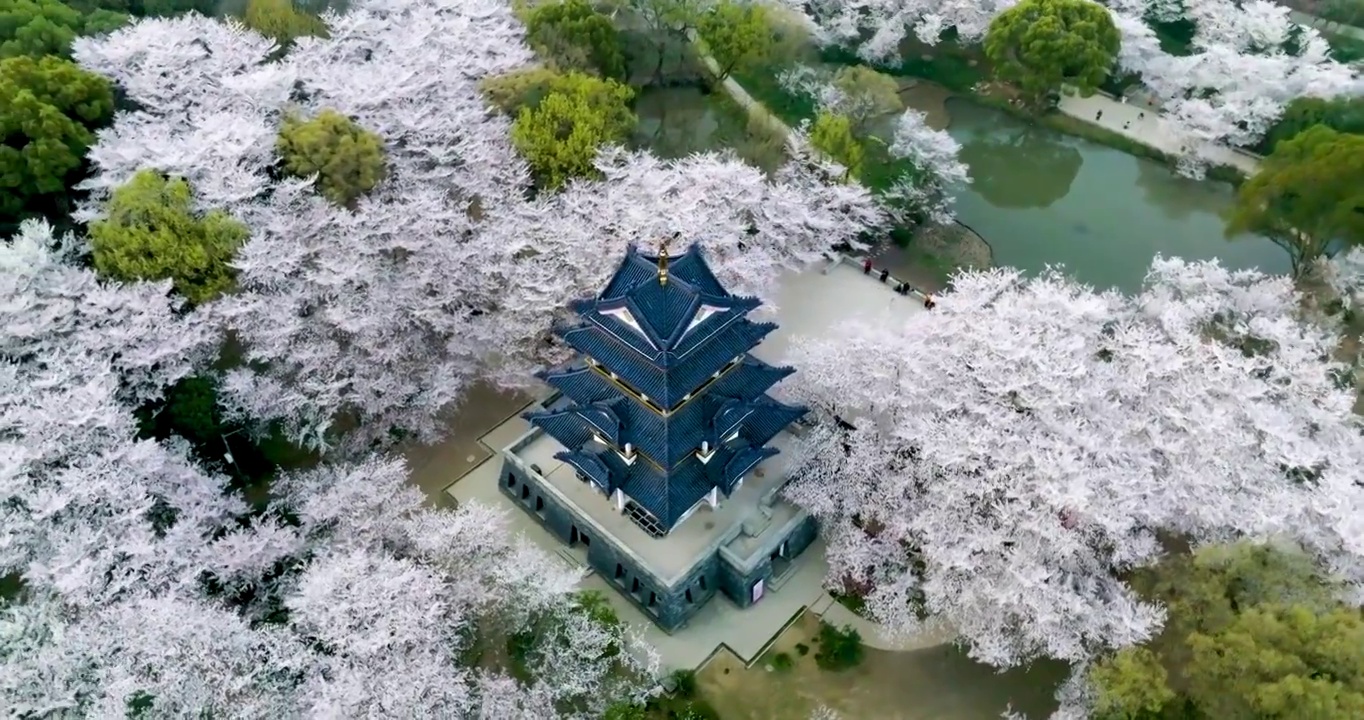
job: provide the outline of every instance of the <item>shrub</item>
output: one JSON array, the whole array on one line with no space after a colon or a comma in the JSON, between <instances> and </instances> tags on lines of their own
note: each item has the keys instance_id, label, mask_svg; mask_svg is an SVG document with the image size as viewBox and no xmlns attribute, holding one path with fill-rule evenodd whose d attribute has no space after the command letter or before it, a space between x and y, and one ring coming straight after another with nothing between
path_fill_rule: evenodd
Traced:
<instances>
[{"instance_id":1,"label":"shrub","mask_svg":"<svg viewBox=\"0 0 1364 720\"><path fill-rule=\"evenodd\" d=\"M285 119L277 141L277 151L283 161L285 172L303 178L317 173L316 189L326 198L343 207L352 205L357 198L373 189L386 175L386 162L383 141L379 136L360 127L347 117L331 109L324 109L315 118L305 121L292 116Z\"/></svg>"},{"instance_id":2,"label":"shrub","mask_svg":"<svg viewBox=\"0 0 1364 720\"><path fill-rule=\"evenodd\" d=\"M795 660L789 653L783 652L777 652L772 659L772 664L775 669L779 671L789 671L795 666Z\"/></svg>"},{"instance_id":3,"label":"shrub","mask_svg":"<svg viewBox=\"0 0 1364 720\"><path fill-rule=\"evenodd\" d=\"M803 657L809 654L810 648L809 646L803 643L798 643L795 647L798 654Z\"/></svg>"},{"instance_id":4,"label":"shrub","mask_svg":"<svg viewBox=\"0 0 1364 720\"><path fill-rule=\"evenodd\" d=\"M100 275L120 281L172 279L175 290L196 304L208 302L235 285L235 272L229 263L249 235L249 228L226 213L216 210L203 213L196 211L190 186L184 179L166 177L152 170L142 170L113 192L105 208L105 217L90 224L89 233L95 267Z\"/></svg>"},{"instance_id":5,"label":"shrub","mask_svg":"<svg viewBox=\"0 0 1364 720\"><path fill-rule=\"evenodd\" d=\"M695 697L697 690L697 680L695 671L688 669L679 669L674 671L669 675L675 686L675 693L680 697L689 699Z\"/></svg>"},{"instance_id":6,"label":"shrub","mask_svg":"<svg viewBox=\"0 0 1364 720\"><path fill-rule=\"evenodd\" d=\"M820 647L815 656L817 665L822 669L832 671L841 671L857 666L863 659L864 652L859 631L851 627L839 628L822 621L818 640Z\"/></svg>"}]
</instances>

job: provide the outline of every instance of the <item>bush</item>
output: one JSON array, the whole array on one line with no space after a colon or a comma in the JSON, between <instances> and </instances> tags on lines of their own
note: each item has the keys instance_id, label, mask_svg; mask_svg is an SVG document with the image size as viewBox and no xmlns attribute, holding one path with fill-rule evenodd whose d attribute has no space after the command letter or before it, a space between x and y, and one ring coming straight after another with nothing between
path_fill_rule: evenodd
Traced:
<instances>
[{"instance_id":1,"label":"bush","mask_svg":"<svg viewBox=\"0 0 1364 720\"><path fill-rule=\"evenodd\" d=\"M681 669L673 671L669 676L675 685L675 693L680 697L688 699L694 698L697 692L697 680L695 671L688 669Z\"/></svg>"},{"instance_id":2,"label":"bush","mask_svg":"<svg viewBox=\"0 0 1364 720\"><path fill-rule=\"evenodd\" d=\"M671 714L678 720L720 720L720 716L717 710L706 701L698 699L694 699L689 701L678 710L675 711Z\"/></svg>"},{"instance_id":3,"label":"bush","mask_svg":"<svg viewBox=\"0 0 1364 720\"><path fill-rule=\"evenodd\" d=\"M864 652L859 631L851 627L838 628L822 620L818 640L820 647L815 656L817 665L822 669L832 671L842 671L857 666L863 660Z\"/></svg>"},{"instance_id":4,"label":"bush","mask_svg":"<svg viewBox=\"0 0 1364 720\"><path fill-rule=\"evenodd\" d=\"M316 188L324 197L343 207L351 206L359 197L373 189L386 175L386 160L383 140L379 136L360 127L349 118L331 109L324 109L313 119L304 121L296 117L286 117L277 140L277 151L283 162L285 171L299 178L317 174Z\"/></svg>"},{"instance_id":5,"label":"bush","mask_svg":"<svg viewBox=\"0 0 1364 720\"><path fill-rule=\"evenodd\" d=\"M789 653L783 652L777 652L772 659L772 664L775 669L779 671L789 671L795 666L795 660Z\"/></svg>"},{"instance_id":6,"label":"bush","mask_svg":"<svg viewBox=\"0 0 1364 720\"><path fill-rule=\"evenodd\" d=\"M803 643L798 643L795 647L798 654L803 657L809 654L810 648L809 646Z\"/></svg>"}]
</instances>

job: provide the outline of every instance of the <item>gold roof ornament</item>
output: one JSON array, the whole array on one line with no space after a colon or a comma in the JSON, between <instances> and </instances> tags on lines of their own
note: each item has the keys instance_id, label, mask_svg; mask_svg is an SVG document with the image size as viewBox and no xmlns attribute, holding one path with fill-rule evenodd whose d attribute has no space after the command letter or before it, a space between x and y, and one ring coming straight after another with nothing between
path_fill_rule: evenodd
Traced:
<instances>
[{"instance_id":1,"label":"gold roof ornament","mask_svg":"<svg viewBox=\"0 0 1364 720\"><path fill-rule=\"evenodd\" d=\"M661 239L659 244L658 267L658 276L660 285L666 286L669 273L668 268L669 258L668 251L670 243L676 237L676 233L672 236Z\"/></svg>"}]
</instances>

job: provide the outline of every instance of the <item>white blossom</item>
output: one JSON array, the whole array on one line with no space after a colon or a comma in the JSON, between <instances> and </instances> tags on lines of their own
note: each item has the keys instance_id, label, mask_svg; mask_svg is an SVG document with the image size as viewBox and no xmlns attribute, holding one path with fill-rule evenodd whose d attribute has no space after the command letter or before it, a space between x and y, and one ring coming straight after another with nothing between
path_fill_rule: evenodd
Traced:
<instances>
[{"instance_id":1,"label":"white blossom","mask_svg":"<svg viewBox=\"0 0 1364 720\"><path fill-rule=\"evenodd\" d=\"M1160 629L1164 610L1139 599L1117 578L1125 570L1154 563L1162 553L1156 531L1179 534L1199 543L1281 535L1307 544L1330 572L1358 588L1364 585L1364 486L1359 475L1364 448L1351 394L1337 383L1339 368L1326 360L1337 338L1297 317L1297 297L1287 280L1174 260L1156 260L1141 295L1098 294L1052 271L1029 280L1013 269L961 274L933 310L887 326L851 325L833 337L808 340L792 360L816 405L857 425L852 432L825 431L806 448L810 468L789 493L820 517L829 546L832 583L846 579L871 588L867 606L879 619L904 632L917 630L916 607L938 615L961 632L976 658L1004 667L1042 655L1080 661L1098 649L1139 644Z\"/></svg>"}]
</instances>

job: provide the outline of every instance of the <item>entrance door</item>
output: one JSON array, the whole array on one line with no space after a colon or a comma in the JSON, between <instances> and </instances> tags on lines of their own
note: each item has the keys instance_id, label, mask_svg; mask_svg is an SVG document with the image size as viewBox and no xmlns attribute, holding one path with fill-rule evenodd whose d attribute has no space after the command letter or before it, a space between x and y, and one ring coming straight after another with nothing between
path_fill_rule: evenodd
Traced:
<instances>
[{"instance_id":1,"label":"entrance door","mask_svg":"<svg viewBox=\"0 0 1364 720\"><path fill-rule=\"evenodd\" d=\"M575 524L570 528L570 534L569 545L572 546L576 545L580 539L580 534Z\"/></svg>"},{"instance_id":2,"label":"entrance door","mask_svg":"<svg viewBox=\"0 0 1364 720\"><path fill-rule=\"evenodd\" d=\"M764 580L759 578L752 587L751 596L752 602L755 603L759 601L763 596L764 590Z\"/></svg>"}]
</instances>

